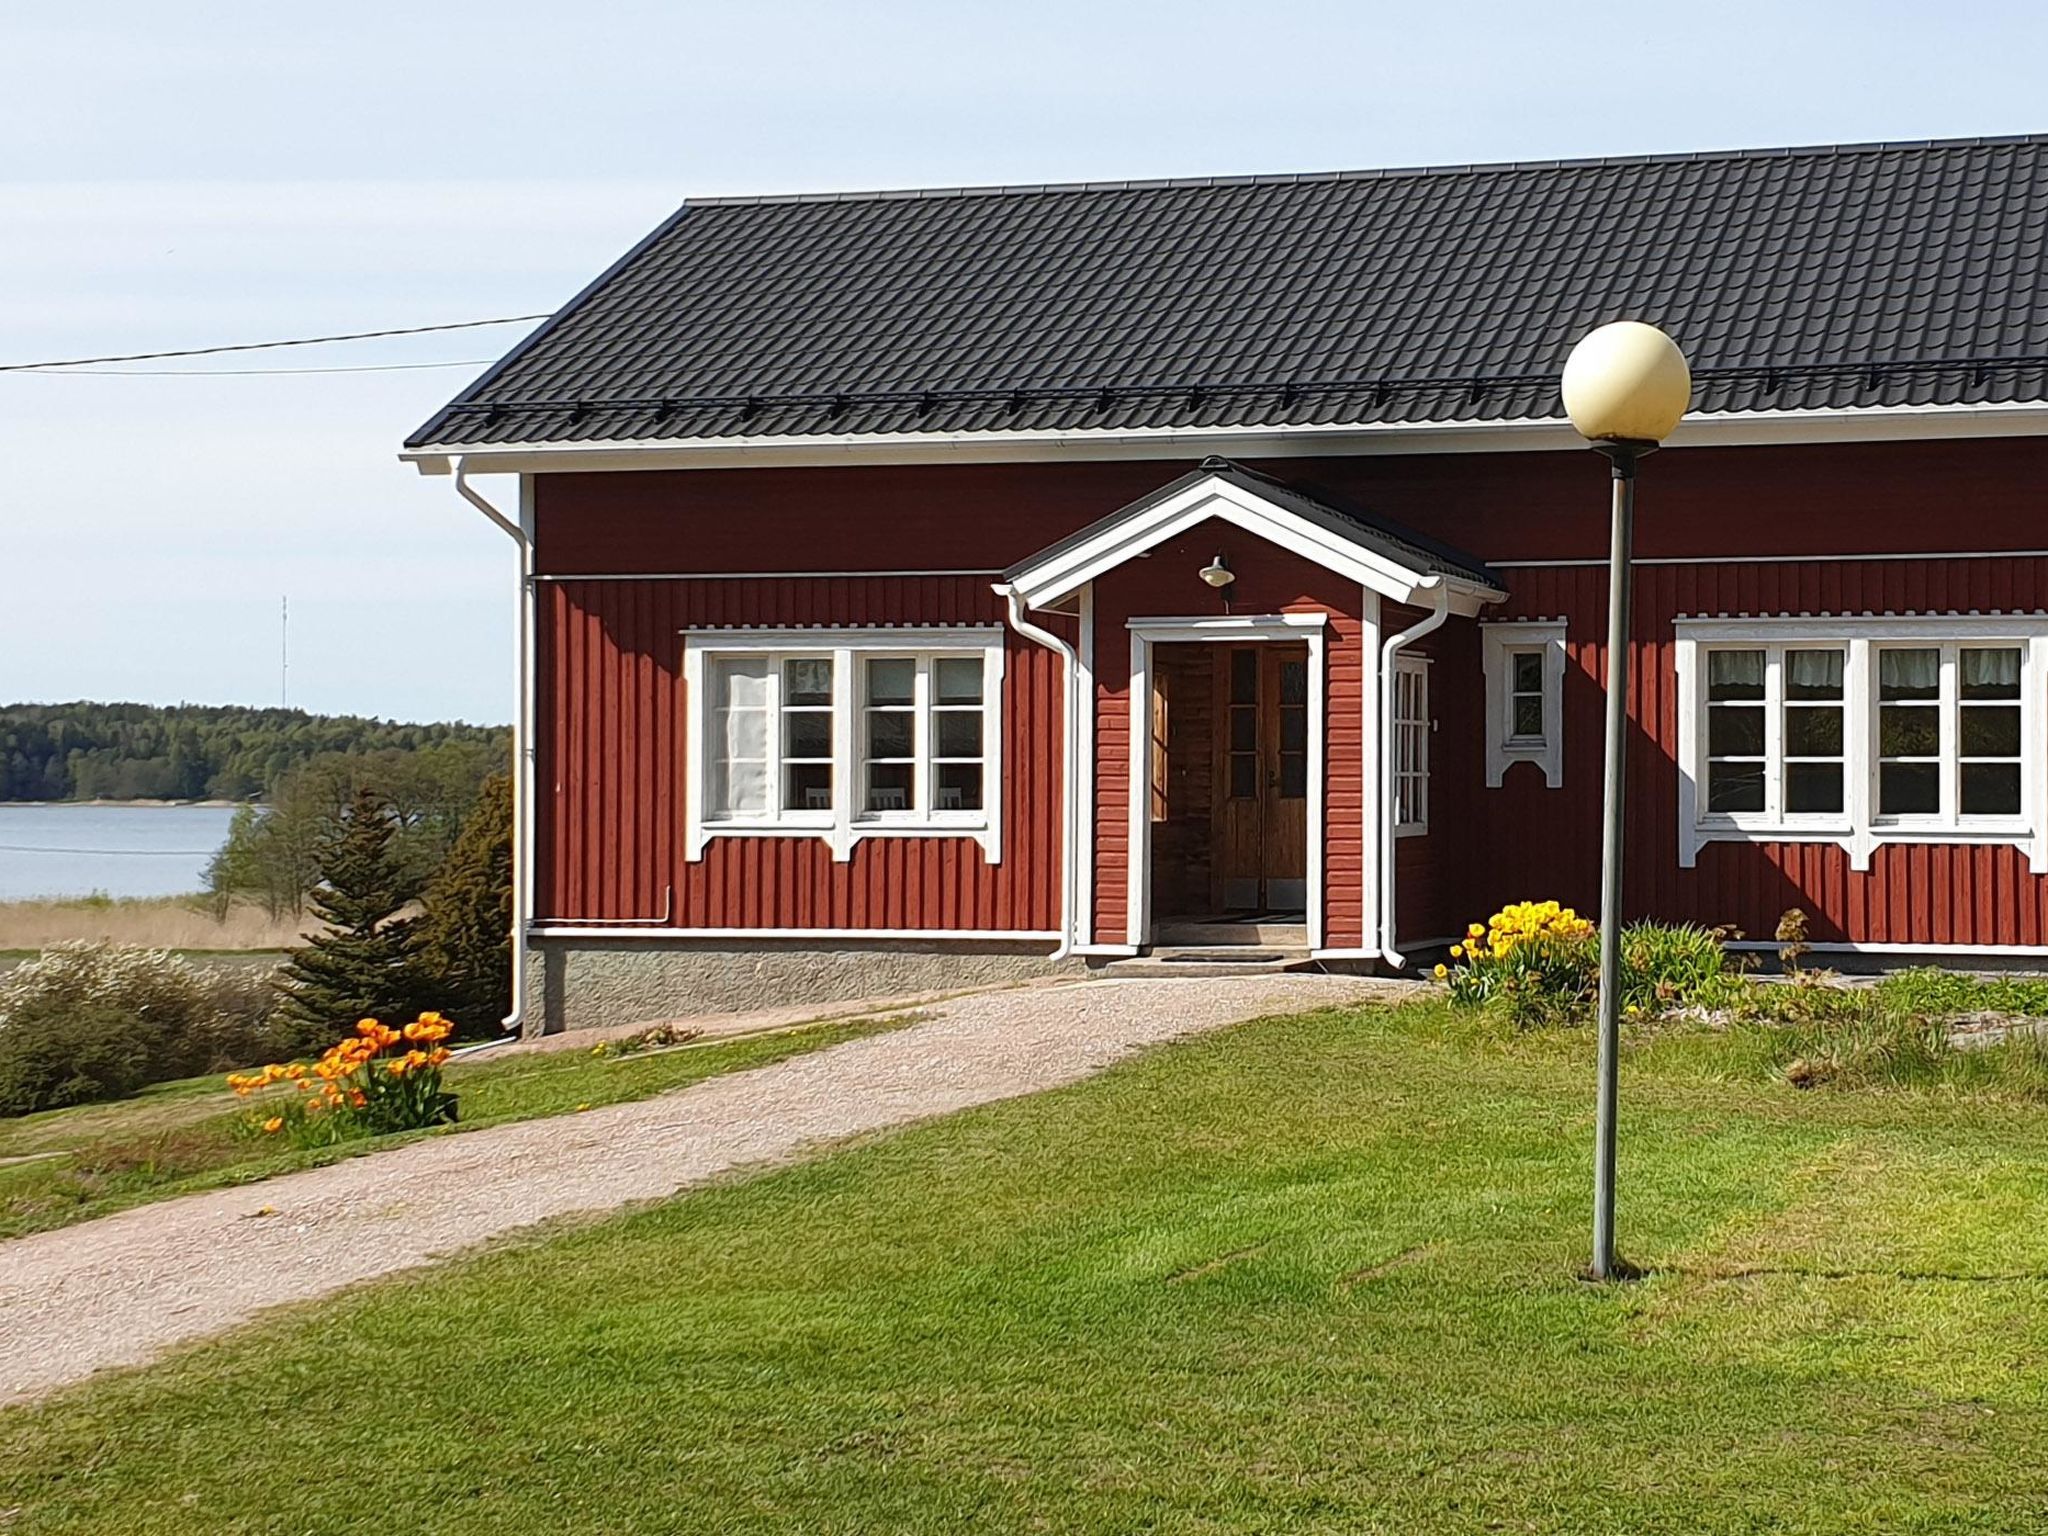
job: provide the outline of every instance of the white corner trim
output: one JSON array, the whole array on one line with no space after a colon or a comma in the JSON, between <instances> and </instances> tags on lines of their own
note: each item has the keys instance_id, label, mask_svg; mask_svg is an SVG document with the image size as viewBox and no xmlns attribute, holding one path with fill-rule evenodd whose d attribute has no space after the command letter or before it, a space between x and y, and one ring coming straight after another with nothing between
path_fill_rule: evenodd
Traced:
<instances>
[{"instance_id":1,"label":"white corner trim","mask_svg":"<svg viewBox=\"0 0 2048 1536\"><path fill-rule=\"evenodd\" d=\"M1151 649L1154 644L1193 641L1306 642L1309 651L1307 772L1310 790L1306 807L1306 930L1311 951L1324 942L1324 826L1328 788L1325 761L1327 725L1326 615L1320 613L1229 616L1226 620L1130 619L1131 673L1129 700L1128 829L1126 883L1126 944L1139 949L1151 942Z\"/></svg>"},{"instance_id":2,"label":"white corner trim","mask_svg":"<svg viewBox=\"0 0 2048 1536\"><path fill-rule=\"evenodd\" d=\"M1534 762L1541 768L1547 789L1559 789L1563 782L1563 681L1566 669L1566 623L1562 620L1483 623L1481 628L1486 714L1486 786L1501 788L1508 765L1520 761ZM1539 649L1542 655L1545 734L1541 741L1529 742L1511 737L1510 700L1511 654Z\"/></svg>"},{"instance_id":3,"label":"white corner trim","mask_svg":"<svg viewBox=\"0 0 2048 1536\"><path fill-rule=\"evenodd\" d=\"M1498 598L1492 589L1410 568L1329 531L1272 500L1246 490L1215 474L1145 509L1114 520L1093 537L1051 553L1018 571L1013 583L1030 606L1043 607L1171 539L1208 521L1219 520L1399 602L1411 602L1440 583L1449 583L1459 601L1475 613L1482 602Z\"/></svg>"},{"instance_id":4,"label":"white corner trim","mask_svg":"<svg viewBox=\"0 0 2048 1536\"><path fill-rule=\"evenodd\" d=\"M1361 588L1363 624L1361 637L1360 680L1358 700L1360 748L1360 941L1365 959L1382 956L1380 908L1382 839L1379 834L1379 819L1389 813L1390 799L1381 786L1381 669L1382 611L1379 596L1369 588Z\"/></svg>"},{"instance_id":5,"label":"white corner trim","mask_svg":"<svg viewBox=\"0 0 2048 1536\"><path fill-rule=\"evenodd\" d=\"M1848 853L1852 872L1869 872L1876 848L1890 844L2015 846L2027 854L2030 874L2048 874L2048 706L2040 696L2048 683L2048 615L1912 614L1681 619L1674 622L1677 695L1678 867L1696 868L1700 849L1712 842L1832 844ZM2021 646L2022 812L2015 818L1881 821L1876 815L1877 713L1873 700L1874 648L1880 643L1942 644L2009 640ZM1841 814L1711 814L1703 804L1707 704L1699 653L1701 646L1767 648L1788 645L1831 645L1844 650L1844 808ZM1766 669L1766 795L1775 794L1778 756L1768 745L1777 738L1783 701L1770 678L1777 663Z\"/></svg>"},{"instance_id":6,"label":"white corner trim","mask_svg":"<svg viewBox=\"0 0 2048 1536\"><path fill-rule=\"evenodd\" d=\"M957 838L976 842L990 866L1002 859L1003 740L1007 715L1005 695L1006 631L1000 626L865 628L685 629L683 637L685 861L701 863L713 838L805 837L825 840L836 863L849 862L858 843L874 838ZM707 814L705 762L709 728L705 667L708 657L738 653L783 651L833 655L835 682L833 707L835 804L832 810L759 822L715 821ZM872 819L853 812L859 760L856 656L879 654L979 654L983 660L983 809L978 812L933 813L918 821ZM920 739L919 761L926 756Z\"/></svg>"},{"instance_id":7,"label":"white corner trim","mask_svg":"<svg viewBox=\"0 0 2048 1536\"><path fill-rule=\"evenodd\" d=\"M1084 944L1093 942L1096 932L1095 870L1097 865L1098 795L1096 740L1098 703L1095 677L1096 621L1093 583L1084 586L1079 593L1075 709L1078 763L1075 812L1077 819L1075 842L1076 935Z\"/></svg>"},{"instance_id":8,"label":"white corner trim","mask_svg":"<svg viewBox=\"0 0 2048 1536\"><path fill-rule=\"evenodd\" d=\"M1380 639L1377 678L1380 690L1376 702L1379 766L1375 786L1378 796L1372 825L1378 841L1377 872L1379 882L1378 935L1382 957L1397 970L1406 966L1397 941L1397 833L1395 821L1395 712L1400 653L1407 646L1443 626L1449 615L1448 594L1438 587L1430 612L1411 627Z\"/></svg>"}]
</instances>

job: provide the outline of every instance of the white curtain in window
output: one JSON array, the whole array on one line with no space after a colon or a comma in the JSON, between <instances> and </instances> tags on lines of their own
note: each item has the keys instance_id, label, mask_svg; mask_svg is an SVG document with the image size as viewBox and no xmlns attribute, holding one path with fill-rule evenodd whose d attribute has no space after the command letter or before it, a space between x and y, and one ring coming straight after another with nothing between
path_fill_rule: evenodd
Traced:
<instances>
[{"instance_id":1,"label":"white curtain in window","mask_svg":"<svg viewBox=\"0 0 2048 1536\"><path fill-rule=\"evenodd\" d=\"M1940 653L1939 649L1883 649L1879 655L1880 696L1893 695L1917 696L1936 694L1939 688Z\"/></svg>"},{"instance_id":2,"label":"white curtain in window","mask_svg":"<svg viewBox=\"0 0 2048 1536\"><path fill-rule=\"evenodd\" d=\"M1843 688L1845 652L1838 650L1789 649L1786 653L1787 680L1786 685L1787 697L1840 697Z\"/></svg>"},{"instance_id":3,"label":"white curtain in window","mask_svg":"<svg viewBox=\"0 0 2048 1536\"><path fill-rule=\"evenodd\" d=\"M2014 648L1968 648L1961 652L1961 682L1964 696L1993 697L2018 695L2022 653Z\"/></svg>"},{"instance_id":4,"label":"white curtain in window","mask_svg":"<svg viewBox=\"0 0 2048 1536\"><path fill-rule=\"evenodd\" d=\"M710 735L709 809L720 817L758 816L767 813L771 765L768 751L770 664L766 658L736 658L715 663L712 670L713 729Z\"/></svg>"}]
</instances>

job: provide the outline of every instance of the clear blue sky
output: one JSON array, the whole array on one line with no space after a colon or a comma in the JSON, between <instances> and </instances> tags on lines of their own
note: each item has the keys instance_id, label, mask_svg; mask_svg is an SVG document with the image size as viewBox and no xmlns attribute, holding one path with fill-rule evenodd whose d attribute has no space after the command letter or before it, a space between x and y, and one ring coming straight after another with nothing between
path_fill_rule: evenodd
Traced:
<instances>
[{"instance_id":1,"label":"clear blue sky","mask_svg":"<svg viewBox=\"0 0 2048 1536\"><path fill-rule=\"evenodd\" d=\"M0 22L0 360L8 363L550 310L689 194L1279 171L2048 130L2048 8L2034 3L1728 3L1684 8L1563 4L1089 3L551 3L298 5L116 1L85 7L8 5ZM272 702L278 697L277 600L292 602L292 703L416 719L509 717L510 543L457 501L447 481L420 479L393 458L399 439L477 369L214 378L0 375L0 698ZM217 366L316 366L490 359L517 334L491 331L244 357Z\"/></svg>"}]
</instances>

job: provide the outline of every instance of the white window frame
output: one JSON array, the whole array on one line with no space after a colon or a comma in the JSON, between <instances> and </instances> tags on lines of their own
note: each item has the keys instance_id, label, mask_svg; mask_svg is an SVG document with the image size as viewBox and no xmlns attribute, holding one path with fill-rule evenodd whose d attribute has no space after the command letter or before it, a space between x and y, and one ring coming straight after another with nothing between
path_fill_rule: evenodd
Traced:
<instances>
[{"instance_id":1,"label":"white window frame","mask_svg":"<svg viewBox=\"0 0 2048 1536\"><path fill-rule=\"evenodd\" d=\"M1718 841L1834 843L1849 852L1853 870L1867 871L1875 849L1889 843L2013 845L2026 852L2032 874L2048 873L2048 837L2044 837L2044 810L2048 810L2048 710L2041 695L2048 686L2048 615L1910 615L1679 620L1675 623L1679 762L1679 867L1695 868L1700 847ZM1877 651L1888 648L1933 648L1942 651L1943 769L1942 814L1887 818L1878 814ZM2016 816L1962 816L1954 782L1959 738L1956 667L1958 649L2002 646L2021 650L2021 813ZM1839 648L1844 652L1844 808L1841 814L1782 813L1782 655L1786 649ZM1707 677L1705 653L1713 649L1760 649L1766 651L1766 810L1754 813L1711 813L1705 809Z\"/></svg>"},{"instance_id":2,"label":"white window frame","mask_svg":"<svg viewBox=\"0 0 2048 1536\"><path fill-rule=\"evenodd\" d=\"M1491 623L1482 627L1486 715L1486 783L1489 788L1501 788L1509 765L1524 760L1539 765L1547 788L1559 789L1563 782L1563 681L1566 669L1565 622L1559 620ZM1513 673L1515 656L1534 653L1542 657L1542 689L1543 733L1534 739L1513 734Z\"/></svg>"},{"instance_id":3,"label":"white window frame","mask_svg":"<svg viewBox=\"0 0 2048 1536\"><path fill-rule=\"evenodd\" d=\"M989 864L1000 863L1005 632L995 625L954 628L794 629L696 629L682 631L688 737L685 748L686 859L698 863L714 838L793 836L823 838L837 862L848 862L857 843L871 837L960 837L978 842ZM719 817L707 803L712 702L707 684L712 659L744 655L772 660L770 755L778 767L768 815L741 819ZM833 806L829 812L780 810L781 664L795 657L827 657L834 659ZM982 661L983 806L976 811L928 811L932 789L932 663L940 658L977 657ZM866 813L863 737L868 659L911 659L917 663L914 790L912 810Z\"/></svg>"},{"instance_id":4,"label":"white window frame","mask_svg":"<svg viewBox=\"0 0 2048 1536\"><path fill-rule=\"evenodd\" d=\"M1394 822L1395 837L1427 836L1429 828L1430 777L1430 750L1433 727L1430 700L1430 657L1399 653L1395 660L1393 771L1394 781L1390 788L1390 814L1398 817L1401 803L1401 782L1405 777L1418 783L1420 816ZM1416 677L1420 715L1405 717L1401 714L1401 677ZM1415 764L1405 770L1401 765L1401 738L1405 727L1416 729L1417 751Z\"/></svg>"}]
</instances>

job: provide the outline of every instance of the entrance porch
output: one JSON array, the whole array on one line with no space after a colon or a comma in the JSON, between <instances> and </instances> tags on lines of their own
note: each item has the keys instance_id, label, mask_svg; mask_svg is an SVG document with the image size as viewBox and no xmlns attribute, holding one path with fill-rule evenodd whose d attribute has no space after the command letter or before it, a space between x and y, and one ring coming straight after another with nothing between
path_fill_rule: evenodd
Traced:
<instances>
[{"instance_id":1,"label":"entrance porch","mask_svg":"<svg viewBox=\"0 0 2048 1536\"><path fill-rule=\"evenodd\" d=\"M1074 950L1109 959L1183 945L1283 949L1305 960L1399 964L1391 923L1396 826L1410 833L1427 785L1427 668L1401 647L1506 595L1480 563L1237 464L1215 460L1007 571L1002 589L1016 602L1076 620L1078 802Z\"/></svg>"}]
</instances>

